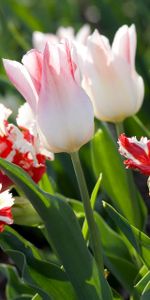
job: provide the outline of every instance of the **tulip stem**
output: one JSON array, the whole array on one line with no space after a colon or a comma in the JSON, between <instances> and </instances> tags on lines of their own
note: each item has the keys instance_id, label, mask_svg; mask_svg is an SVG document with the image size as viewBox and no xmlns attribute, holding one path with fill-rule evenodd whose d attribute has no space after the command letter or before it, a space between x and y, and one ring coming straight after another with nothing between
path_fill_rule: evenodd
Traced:
<instances>
[{"instance_id":1,"label":"tulip stem","mask_svg":"<svg viewBox=\"0 0 150 300\"><path fill-rule=\"evenodd\" d=\"M104 272L103 259L101 243L100 236L98 230L97 225L94 219L94 216L90 201L90 199L86 183L84 175L79 156L78 152L73 152L75 153L71 153L71 157L73 165L77 180L81 196L85 212L86 219L88 224L89 230L90 235L93 249L94 256L98 266L102 272Z\"/></svg>"},{"instance_id":2,"label":"tulip stem","mask_svg":"<svg viewBox=\"0 0 150 300\"><path fill-rule=\"evenodd\" d=\"M118 123L115 124L116 128L117 137L119 137L121 133L124 133L124 127L122 122Z\"/></svg>"}]
</instances>

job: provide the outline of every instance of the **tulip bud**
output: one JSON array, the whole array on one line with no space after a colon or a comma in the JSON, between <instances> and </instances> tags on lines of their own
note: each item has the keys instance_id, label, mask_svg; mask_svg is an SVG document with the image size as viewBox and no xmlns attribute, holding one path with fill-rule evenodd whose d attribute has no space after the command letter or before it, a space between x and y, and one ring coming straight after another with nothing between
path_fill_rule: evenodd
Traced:
<instances>
[{"instance_id":1,"label":"tulip bud","mask_svg":"<svg viewBox=\"0 0 150 300\"><path fill-rule=\"evenodd\" d=\"M111 47L107 38L99 34L97 29L88 39L86 52L82 50L79 53L79 60L81 65L83 78L83 86L91 99L94 107L95 116L101 120L117 123L122 121L127 117L131 116L137 113L142 104L144 95L144 86L142 77L138 75L135 69L136 36L135 26L133 25L130 27L123 25L117 32L115 36Z\"/></svg>"},{"instance_id":2,"label":"tulip bud","mask_svg":"<svg viewBox=\"0 0 150 300\"><path fill-rule=\"evenodd\" d=\"M46 149L54 153L61 152L67 152L69 153L77 151L80 147L91 139L94 131L94 114L92 105L90 100L83 89L79 85L79 81L77 77L78 73L78 69L72 57L73 45L67 43L67 42L60 44L46 44L43 54L36 50L32 50L23 57L23 65L13 61L8 60L4 60L4 65L9 78L15 86L24 97L32 109L35 118L42 143Z\"/></svg>"},{"instance_id":3,"label":"tulip bud","mask_svg":"<svg viewBox=\"0 0 150 300\"><path fill-rule=\"evenodd\" d=\"M14 219L14 223L20 225L30 226L34 226L41 225L42 223L42 221L38 214L31 204L27 198L23 197L15 197L15 203L12 209L12 211Z\"/></svg>"}]
</instances>

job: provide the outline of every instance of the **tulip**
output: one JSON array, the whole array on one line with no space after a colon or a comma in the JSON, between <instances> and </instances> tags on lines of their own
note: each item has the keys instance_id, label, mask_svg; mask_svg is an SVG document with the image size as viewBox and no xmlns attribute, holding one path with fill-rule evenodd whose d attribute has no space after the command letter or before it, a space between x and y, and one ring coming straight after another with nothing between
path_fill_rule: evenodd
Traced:
<instances>
[{"instance_id":1,"label":"tulip","mask_svg":"<svg viewBox=\"0 0 150 300\"><path fill-rule=\"evenodd\" d=\"M74 29L75 28L69 27L59 27L56 33L56 35L51 33L44 33L37 31L33 32L32 43L33 41L33 47L40 51L43 51L45 47L46 42L54 43L58 43L60 41L65 38L69 39L73 41L76 41L77 43L86 44L87 39L90 33L90 27L88 24L84 24L77 33L75 36Z\"/></svg>"},{"instance_id":2,"label":"tulip","mask_svg":"<svg viewBox=\"0 0 150 300\"><path fill-rule=\"evenodd\" d=\"M54 153L61 152L66 152L71 153L77 151L80 147L91 139L94 129L94 117L93 108L90 100L80 85L78 75L78 69L72 57L73 46L67 42L60 44L46 44L43 54L35 50L31 50L23 57L22 64L15 61L8 60L4 60L5 69L9 78L31 107L35 119L37 123L39 133L43 144L46 149Z\"/></svg>"},{"instance_id":3,"label":"tulip","mask_svg":"<svg viewBox=\"0 0 150 300\"><path fill-rule=\"evenodd\" d=\"M16 120L18 127L22 129L23 132L25 137L31 142L34 148L35 152L43 155L48 159L53 160L54 158L54 154L51 152L46 150L43 146L42 142L38 133L38 130L36 122L35 117L28 103L27 102L20 106L18 110L18 114Z\"/></svg>"},{"instance_id":4,"label":"tulip","mask_svg":"<svg viewBox=\"0 0 150 300\"><path fill-rule=\"evenodd\" d=\"M119 153L128 159L124 161L126 168L130 168L133 169L138 170L142 173L146 175L150 175L150 139L149 141L146 137L142 137L139 142L136 138L136 137L129 138L127 137L123 134L121 134L118 141L119 145Z\"/></svg>"},{"instance_id":5,"label":"tulip","mask_svg":"<svg viewBox=\"0 0 150 300\"><path fill-rule=\"evenodd\" d=\"M7 225L11 225L13 222L13 218L11 210L12 205L14 204L14 200L11 193L9 193L9 190L6 190L2 192L0 192L0 233L1 232L4 230L4 226ZM0 184L0 191L1 191L2 187L2 184Z\"/></svg>"},{"instance_id":6,"label":"tulip","mask_svg":"<svg viewBox=\"0 0 150 300\"><path fill-rule=\"evenodd\" d=\"M0 120L0 157L5 159L19 166L29 173L29 174L35 182L38 182L46 171L46 156L41 149L39 141L37 136L35 136L31 126L27 129L26 125L21 130L16 126L8 122L8 118L11 114L11 110L7 108L2 104L0 104L0 109L1 113ZM8 187L12 185L12 181L0 170L0 181L2 184L3 190L7 189ZM48 158L52 158L49 156L48 154ZM29 113L27 116L29 117ZM19 115L18 121L20 117Z\"/></svg>"},{"instance_id":7,"label":"tulip","mask_svg":"<svg viewBox=\"0 0 150 300\"><path fill-rule=\"evenodd\" d=\"M86 184L78 153L79 148L90 140L94 132L94 113L92 103L87 95L80 85L79 70L73 58L75 58L73 45L66 41L61 44L46 44L43 54L34 49L27 53L22 60L23 64L8 60L4 60L4 64L7 74L14 85L25 98L31 108L42 143L45 148L53 153L64 152L70 153L82 197L85 213L93 248L93 252L100 269L103 273L103 264L101 246L94 217Z\"/></svg>"},{"instance_id":8,"label":"tulip","mask_svg":"<svg viewBox=\"0 0 150 300\"><path fill-rule=\"evenodd\" d=\"M135 69L136 38L135 25L128 26L124 25L117 32L115 36L111 48L107 38L99 34L97 30L88 38L87 44L87 48L79 51L79 60L81 65L83 78L83 87L88 94L93 104L94 108L95 116L102 121L115 122L113 123L122 122L127 117L131 116L137 113L142 104L144 95L144 86L142 77L138 75Z\"/></svg>"}]
</instances>

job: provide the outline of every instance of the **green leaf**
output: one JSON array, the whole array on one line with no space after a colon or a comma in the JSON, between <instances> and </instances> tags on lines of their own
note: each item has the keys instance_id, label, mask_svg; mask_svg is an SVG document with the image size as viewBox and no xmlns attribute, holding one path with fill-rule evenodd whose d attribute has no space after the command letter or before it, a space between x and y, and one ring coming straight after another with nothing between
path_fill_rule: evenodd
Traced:
<instances>
[{"instance_id":1,"label":"green leaf","mask_svg":"<svg viewBox=\"0 0 150 300\"><path fill-rule=\"evenodd\" d=\"M150 267L150 238L144 233L135 227L129 224L127 220L115 210L112 206L105 202L104 203L104 207L106 211L114 222L120 229L124 234L139 255L148 267Z\"/></svg>"},{"instance_id":2,"label":"green leaf","mask_svg":"<svg viewBox=\"0 0 150 300\"><path fill-rule=\"evenodd\" d=\"M102 178L102 174L100 174L97 181L95 186L92 192L90 200L92 209L94 209L94 207L95 205L98 192L99 189L101 184ZM87 220L85 219L83 224L82 231L83 235L85 239L86 240L87 240L88 234L88 227Z\"/></svg>"},{"instance_id":3,"label":"green leaf","mask_svg":"<svg viewBox=\"0 0 150 300\"><path fill-rule=\"evenodd\" d=\"M85 214L82 202L78 201L78 200L67 198L65 198L67 203L69 204L78 218L84 218L85 216Z\"/></svg>"},{"instance_id":4,"label":"green leaf","mask_svg":"<svg viewBox=\"0 0 150 300\"><path fill-rule=\"evenodd\" d=\"M33 298L27 295L20 295L18 296L11 300L32 300Z\"/></svg>"},{"instance_id":5,"label":"green leaf","mask_svg":"<svg viewBox=\"0 0 150 300\"><path fill-rule=\"evenodd\" d=\"M35 295L34 296L31 300L42 300L42 298L37 294Z\"/></svg>"},{"instance_id":6,"label":"green leaf","mask_svg":"<svg viewBox=\"0 0 150 300\"><path fill-rule=\"evenodd\" d=\"M104 251L104 260L107 267L113 274L121 284L124 288L131 292L133 291L133 287L134 281L139 269L138 266L135 265L135 261L133 261L128 249L122 237L109 227L107 223L105 222L101 216L96 213L95 214L95 218L101 237L102 246ZM126 272L123 271L126 269Z\"/></svg>"},{"instance_id":7,"label":"green leaf","mask_svg":"<svg viewBox=\"0 0 150 300\"><path fill-rule=\"evenodd\" d=\"M100 172L103 174L103 179L102 183L103 187L107 192L114 205L132 224L137 226L141 229L145 225L146 209L144 203L134 185L134 193L131 193L128 183L127 174L122 162L120 154L118 152L116 145L111 136L105 125L101 125L101 129L97 131L91 143L92 156L93 166L96 176L99 176Z\"/></svg>"},{"instance_id":8,"label":"green leaf","mask_svg":"<svg viewBox=\"0 0 150 300\"><path fill-rule=\"evenodd\" d=\"M51 193L49 194L54 194L54 189L51 182L50 183L50 178L49 180L48 176L46 172L42 177L39 183L39 187L46 192Z\"/></svg>"},{"instance_id":9,"label":"green leaf","mask_svg":"<svg viewBox=\"0 0 150 300\"><path fill-rule=\"evenodd\" d=\"M150 137L150 132L144 125L137 116L133 116L131 117L126 119L124 123L125 127L125 132L130 136L136 136L138 138L142 138L140 137L145 136Z\"/></svg>"},{"instance_id":10,"label":"green leaf","mask_svg":"<svg viewBox=\"0 0 150 300\"><path fill-rule=\"evenodd\" d=\"M141 298L141 300L149 300L150 298L150 280L143 291Z\"/></svg>"},{"instance_id":11,"label":"green leaf","mask_svg":"<svg viewBox=\"0 0 150 300\"><path fill-rule=\"evenodd\" d=\"M91 203L92 208L94 208L94 204L95 205L98 192L99 191L102 180L102 173L100 173L100 174L94 188L92 192L90 201Z\"/></svg>"},{"instance_id":12,"label":"green leaf","mask_svg":"<svg viewBox=\"0 0 150 300\"><path fill-rule=\"evenodd\" d=\"M50 195L42 191L22 169L0 158L0 165L3 171L21 188L43 220L45 224L50 243L60 259L67 274L71 282L74 287L79 299L89 299L98 300L102 299L102 285L99 279L100 274L97 268L95 261L89 252L84 241L79 224L70 206L62 199L57 196ZM107 287L107 294L109 289ZM112 299L110 295L109 299Z\"/></svg>"},{"instance_id":13,"label":"green leaf","mask_svg":"<svg viewBox=\"0 0 150 300\"><path fill-rule=\"evenodd\" d=\"M12 228L8 227L1 233L0 238L0 244L3 250L12 258L19 270L25 282L29 284L33 288L45 299L52 299L56 300L60 298L64 300L76 299L73 289L71 285L68 281L67 277L64 271L63 271L55 265L42 260L37 249L30 243L23 238L16 232Z\"/></svg>"},{"instance_id":14,"label":"green leaf","mask_svg":"<svg viewBox=\"0 0 150 300\"><path fill-rule=\"evenodd\" d=\"M146 265L142 265L142 266L139 271L135 279L135 284L134 282L135 287L136 285L141 279L142 278L146 275L149 270L147 266Z\"/></svg>"},{"instance_id":15,"label":"green leaf","mask_svg":"<svg viewBox=\"0 0 150 300\"><path fill-rule=\"evenodd\" d=\"M14 300L18 298L19 296L21 300L22 299L21 296L22 294L24 298L25 297L29 299L31 299L35 292L35 290L30 287L26 284L24 282L19 276L15 267L10 265L2 264L0 264L0 272L4 274L6 276L7 280L6 292L7 300Z\"/></svg>"},{"instance_id":16,"label":"green leaf","mask_svg":"<svg viewBox=\"0 0 150 300\"><path fill-rule=\"evenodd\" d=\"M100 232L105 264L107 267L117 279L121 284L126 289L130 292L133 291L133 286L135 278L139 270L139 267L135 265L135 261L132 260L132 256L129 251L129 250L122 237L116 232L110 228L110 227L98 213L94 212L94 215L96 223L98 227L99 232ZM76 200L68 199L68 202L74 210L78 217L79 216L84 216L83 204L80 202ZM126 272L123 271L126 269Z\"/></svg>"},{"instance_id":17,"label":"green leaf","mask_svg":"<svg viewBox=\"0 0 150 300\"><path fill-rule=\"evenodd\" d=\"M148 286L150 283L150 271L148 271L135 286L135 288L141 296L143 294L144 296L145 290L148 291ZM150 285L149 287L149 294L150 292Z\"/></svg>"},{"instance_id":18,"label":"green leaf","mask_svg":"<svg viewBox=\"0 0 150 300\"><path fill-rule=\"evenodd\" d=\"M117 292L113 289L112 288L113 296L113 300L123 300L122 296Z\"/></svg>"}]
</instances>

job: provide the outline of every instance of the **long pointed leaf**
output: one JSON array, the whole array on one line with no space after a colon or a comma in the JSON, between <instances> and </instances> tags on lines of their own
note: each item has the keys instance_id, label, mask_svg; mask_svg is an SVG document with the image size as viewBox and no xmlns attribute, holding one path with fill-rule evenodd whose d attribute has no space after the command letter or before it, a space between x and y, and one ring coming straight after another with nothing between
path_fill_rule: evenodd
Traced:
<instances>
[{"instance_id":1,"label":"long pointed leaf","mask_svg":"<svg viewBox=\"0 0 150 300\"><path fill-rule=\"evenodd\" d=\"M95 261L92 257L87 248L83 238L79 224L72 210L66 202L58 197L52 196L40 190L40 189L22 169L0 158L0 166L11 179L21 188L43 220L45 224L48 234L50 243L60 259L72 284L75 289L79 299L102 300L102 287L99 278L99 274Z\"/></svg>"}]
</instances>

